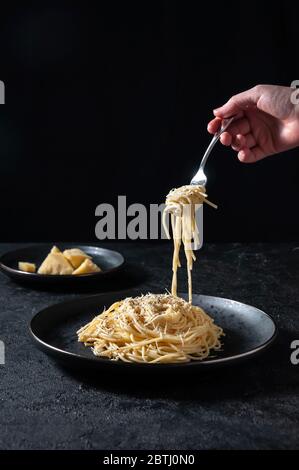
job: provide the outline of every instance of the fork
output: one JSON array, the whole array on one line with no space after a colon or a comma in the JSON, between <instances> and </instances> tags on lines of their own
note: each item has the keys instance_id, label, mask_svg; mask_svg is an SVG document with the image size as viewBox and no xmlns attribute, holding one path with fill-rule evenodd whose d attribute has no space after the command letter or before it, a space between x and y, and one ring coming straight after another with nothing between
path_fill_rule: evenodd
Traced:
<instances>
[{"instance_id":1,"label":"fork","mask_svg":"<svg viewBox=\"0 0 299 470\"><path fill-rule=\"evenodd\" d=\"M200 164L199 169L195 175L192 179L190 184L193 185L198 185L205 186L207 182L207 178L204 172L204 169L208 158L212 150L216 143L219 139L221 135L228 127L235 118L235 116L233 116L233 117L225 119L222 120L222 123L220 128L214 135L202 159Z\"/></svg>"}]
</instances>

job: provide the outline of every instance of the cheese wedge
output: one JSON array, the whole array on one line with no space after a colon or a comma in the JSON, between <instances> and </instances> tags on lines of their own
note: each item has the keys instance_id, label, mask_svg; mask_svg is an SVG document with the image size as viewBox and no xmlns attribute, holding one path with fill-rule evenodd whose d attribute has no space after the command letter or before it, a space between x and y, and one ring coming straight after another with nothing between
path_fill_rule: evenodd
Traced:
<instances>
[{"instance_id":1,"label":"cheese wedge","mask_svg":"<svg viewBox=\"0 0 299 470\"><path fill-rule=\"evenodd\" d=\"M68 249L63 251L63 254L66 259L70 262L74 269L78 268L84 261L86 259L90 259L92 258L83 251L77 248L71 248L73 249Z\"/></svg>"},{"instance_id":2,"label":"cheese wedge","mask_svg":"<svg viewBox=\"0 0 299 470\"><path fill-rule=\"evenodd\" d=\"M50 252L39 268L38 271L39 274L62 275L67 275L73 273L73 268L67 259L63 255L61 252Z\"/></svg>"},{"instance_id":3,"label":"cheese wedge","mask_svg":"<svg viewBox=\"0 0 299 470\"><path fill-rule=\"evenodd\" d=\"M36 272L36 265L34 263L24 262L19 262L18 265L18 269L25 272L34 273Z\"/></svg>"},{"instance_id":4,"label":"cheese wedge","mask_svg":"<svg viewBox=\"0 0 299 470\"><path fill-rule=\"evenodd\" d=\"M88 258L84 260L84 262L75 270L74 270L72 274L75 275L89 274L90 273L100 272L101 270L99 267Z\"/></svg>"},{"instance_id":5,"label":"cheese wedge","mask_svg":"<svg viewBox=\"0 0 299 470\"><path fill-rule=\"evenodd\" d=\"M51 250L50 253L61 253L61 251L58 247L54 245Z\"/></svg>"}]
</instances>

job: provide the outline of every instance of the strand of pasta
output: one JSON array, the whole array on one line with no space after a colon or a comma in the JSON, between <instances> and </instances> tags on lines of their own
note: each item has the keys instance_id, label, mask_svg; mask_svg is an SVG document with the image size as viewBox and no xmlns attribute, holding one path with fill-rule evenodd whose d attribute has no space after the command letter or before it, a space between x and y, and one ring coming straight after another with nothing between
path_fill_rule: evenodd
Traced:
<instances>
[{"instance_id":1,"label":"strand of pasta","mask_svg":"<svg viewBox=\"0 0 299 470\"><path fill-rule=\"evenodd\" d=\"M170 213L172 231L173 235L173 241L174 245L172 267L173 274L172 278L171 293L177 297L177 273L178 267L181 267L179 255L181 243L183 243L185 255L187 262L188 292L189 302L192 303L192 273L193 263L196 259L192 246L192 239L194 242L195 248L199 246L199 231L196 223L196 219L195 215L196 211L201 204L206 203L217 209L217 206L208 200L203 186L191 185L187 185L172 190L166 197L166 206L163 215L163 226L168 239L170 236L166 221L167 214Z\"/></svg>"}]
</instances>

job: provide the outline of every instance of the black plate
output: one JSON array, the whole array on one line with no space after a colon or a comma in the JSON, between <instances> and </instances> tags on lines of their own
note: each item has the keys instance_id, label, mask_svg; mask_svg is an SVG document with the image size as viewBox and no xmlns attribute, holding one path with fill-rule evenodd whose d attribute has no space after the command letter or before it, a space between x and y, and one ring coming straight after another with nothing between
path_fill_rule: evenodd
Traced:
<instances>
[{"instance_id":1,"label":"black plate","mask_svg":"<svg viewBox=\"0 0 299 470\"><path fill-rule=\"evenodd\" d=\"M58 304L47 308L35 315L30 324L30 331L38 347L58 360L73 366L84 369L89 367L97 369L120 371L137 371L142 369L157 370L173 370L191 368L204 369L222 365L226 365L250 358L266 349L273 341L276 335L277 329L273 320L268 314L254 307L233 300L201 295L193 295L193 303L202 307L214 318L216 323L224 329L226 335L223 339L223 350L218 352L212 357L202 361L197 361L181 364L152 364L124 363L94 356L91 350L77 341L76 331L104 309L116 301L126 297L138 295L139 292L126 291L122 292L96 295ZM179 294L186 299L187 294Z\"/></svg>"},{"instance_id":2,"label":"black plate","mask_svg":"<svg viewBox=\"0 0 299 470\"><path fill-rule=\"evenodd\" d=\"M18 262L23 261L35 263L39 267L52 248L54 244L44 244L27 247L8 252L1 256L0 261L0 267L3 272L14 280L21 282L55 285L71 285L78 286L90 281L103 278L119 269L124 263L124 259L122 255L115 251L94 246L90 246L66 243L58 243L57 245L62 251L69 248L78 248L90 255L95 263L101 267L102 271L97 273L85 274L77 276L69 275L48 275L33 273L29 273L18 270Z\"/></svg>"}]
</instances>

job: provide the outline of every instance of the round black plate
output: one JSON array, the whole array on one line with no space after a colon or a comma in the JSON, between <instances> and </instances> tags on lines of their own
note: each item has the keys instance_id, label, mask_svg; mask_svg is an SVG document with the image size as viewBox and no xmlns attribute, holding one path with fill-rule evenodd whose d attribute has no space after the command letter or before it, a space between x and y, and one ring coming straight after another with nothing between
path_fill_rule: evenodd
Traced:
<instances>
[{"instance_id":1,"label":"round black plate","mask_svg":"<svg viewBox=\"0 0 299 470\"><path fill-rule=\"evenodd\" d=\"M70 285L79 286L91 280L100 279L117 270L124 264L124 259L122 255L115 251L94 246L90 246L66 243L58 243L57 246L62 250L75 247L82 250L92 257L93 261L101 267L102 271L97 273L86 274L77 276L69 275L48 275L33 273L29 273L18 270L18 262L23 261L35 263L39 267L53 246L53 244L44 244L27 247L8 252L1 256L0 261L0 268L4 273L16 281L32 283L58 285Z\"/></svg>"},{"instance_id":2,"label":"round black plate","mask_svg":"<svg viewBox=\"0 0 299 470\"><path fill-rule=\"evenodd\" d=\"M157 370L173 370L191 368L209 368L221 365L226 365L252 357L264 350L272 343L276 335L277 330L274 322L268 314L256 308L233 300L201 295L193 295L193 303L202 307L214 318L216 323L224 329L226 335L223 339L223 350L218 352L214 356L202 361L194 361L182 364L152 364L124 363L94 356L90 347L86 347L77 341L76 331L88 322L96 315L116 301L126 297L138 295L139 292L126 291L122 292L96 295L58 304L47 308L35 315L30 324L30 331L38 347L55 358L76 367L84 369L88 367L105 370L124 371L137 371L142 369ZM185 299L187 294L179 294Z\"/></svg>"}]
</instances>

